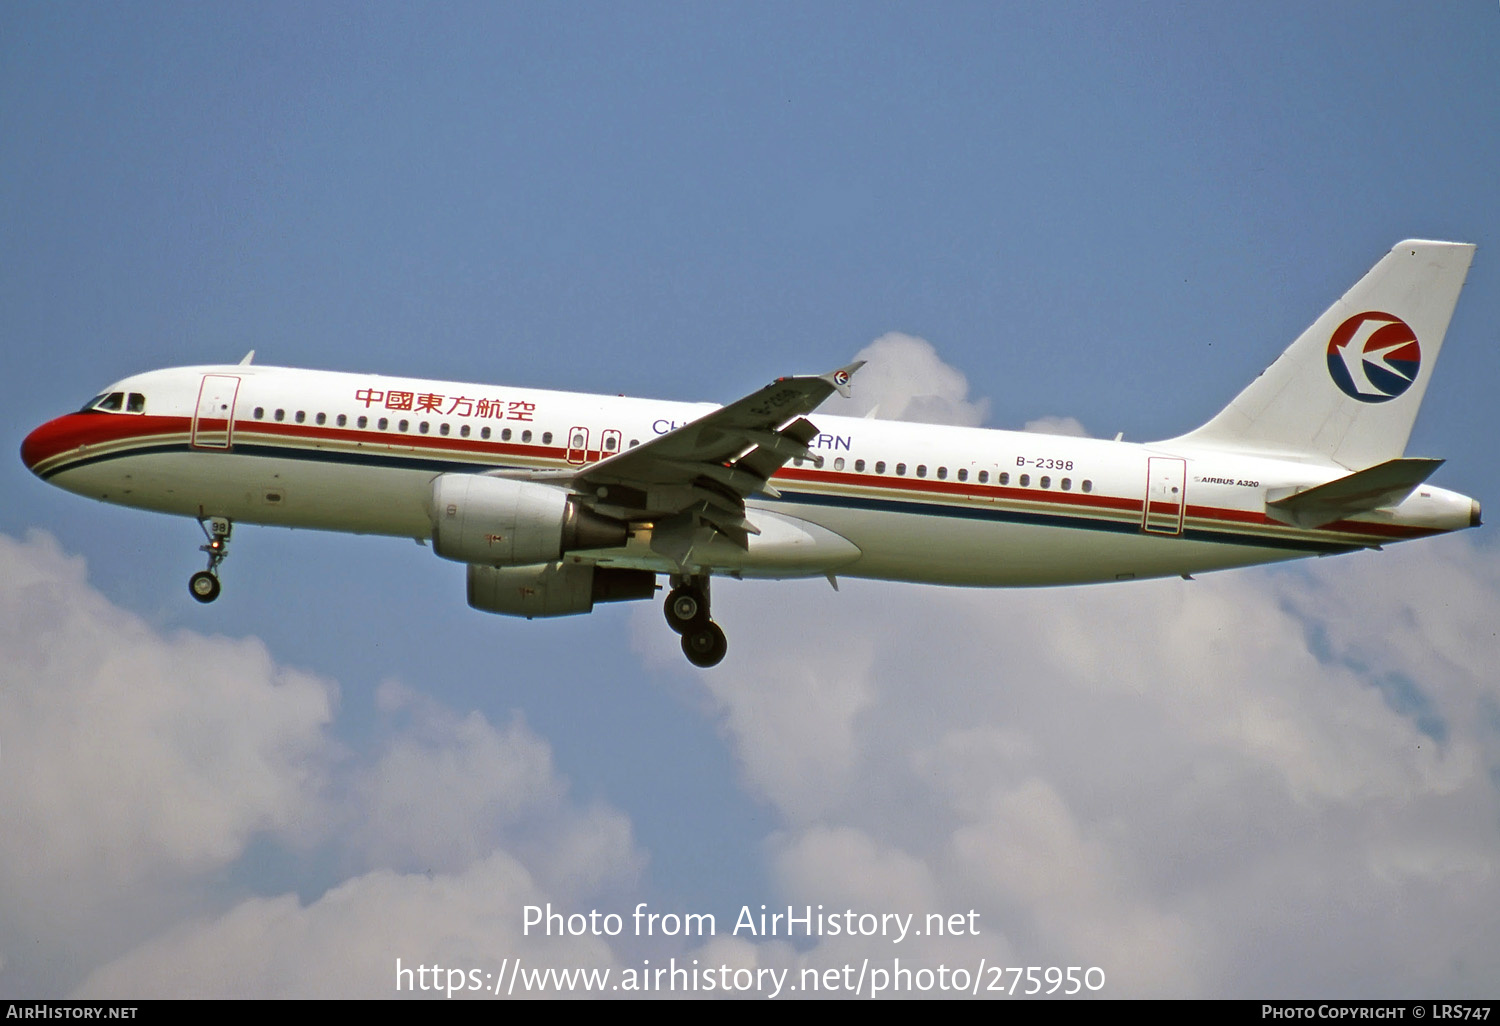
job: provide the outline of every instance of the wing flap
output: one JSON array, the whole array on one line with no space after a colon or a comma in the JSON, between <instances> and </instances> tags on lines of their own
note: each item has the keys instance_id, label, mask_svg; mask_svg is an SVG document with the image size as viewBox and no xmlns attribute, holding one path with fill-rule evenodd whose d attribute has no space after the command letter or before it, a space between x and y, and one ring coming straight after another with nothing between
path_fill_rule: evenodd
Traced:
<instances>
[{"instance_id":1,"label":"wing flap","mask_svg":"<svg viewBox=\"0 0 1500 1026\"><path fill-rule=\"evenodd\" d=\"M751 494L772 491L768 481L789 460L800 457L821 465L822 459L808 448L819 432L806 416L835 391L847 392L849 377L863 365L862 360L825 375L780 378L756 392L634 448L619 453L577 473L574 484L586 495L602 487L623 486L629 494L650 495L650 500L638 511L642 515L665 515L687 511L702 497L692 492L706 483L716 492L727 492L737 517L743 517L743 500ZM671 486L688 486L686 493Z\"/></svg>"},{"instance_id":2,"label":"wing flap","mask_svg":"<svg viewBox=\"0 0 1500 1026\"><path fill-rule=\"evenodd\" d=\"M805 417L836 391L848 397L850 377L864 364L861 360L824 375L780 378L760 390L634 448L616 454L576 473L571 481L575 494L597 511L618 519L657 522L651 546L686 569L698 550L712 550L716 535L741 552L748 551L751 538L763 532L746 517L745 499L754 494L778 495L768 480L790 460L800 458L822 466L822 457L810 450L819 430Z\"/></svg>"}]
</instances>

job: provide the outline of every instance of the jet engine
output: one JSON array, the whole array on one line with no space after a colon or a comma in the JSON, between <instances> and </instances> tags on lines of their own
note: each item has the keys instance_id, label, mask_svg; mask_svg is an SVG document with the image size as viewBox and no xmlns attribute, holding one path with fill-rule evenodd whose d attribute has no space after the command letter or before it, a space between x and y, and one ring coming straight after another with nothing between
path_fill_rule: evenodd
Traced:
<instances>
[{"instance_id":1,"label":"jet engine","mask_svg":"<svg viewBox=\"0 0 1500 1026\"><path fill-rule=\"evenodd\" d=\"M503 566L531 566L557 561L565 552L624 546L628 536L628 525L585 509L566 489L547 484L498 477L464 474L443 474L433 481L430 512L433 524L433 548L438 555L455 561Z\"/></svg>"},{"instance_id":2,"label":"jet engine","mask_svg":"<svg viewBox=\"0 0 1500 1026\"><path fill-rule=\"evenodd\" d=\"M596 602L625 601L652 598L656 591L655 574L644 570L601 568L585 563L550 563L545 565L500 568L483 564L470 564L468 568L468 604L478 610L528 618L562 616L591 612Z\"/></svg>"}]
</instances>

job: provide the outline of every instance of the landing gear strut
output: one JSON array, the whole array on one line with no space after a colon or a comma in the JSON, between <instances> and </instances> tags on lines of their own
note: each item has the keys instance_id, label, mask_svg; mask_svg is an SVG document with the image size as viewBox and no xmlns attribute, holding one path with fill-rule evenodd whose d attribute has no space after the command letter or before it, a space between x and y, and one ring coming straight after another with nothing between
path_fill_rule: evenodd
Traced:
<instances>
[{"instance_id":1,"label":"landing gear strut","mask_svg":"<svg viewBox=\"0 0 1500 1026\"><path fill-rule=\"evenodd\" d=\"M233 524L227 517L199 518L199 523L209 541L199 549L208 554L208 568L192 575L189 582L190 593L198 602L207 603L214 601L220 595L221 587L217 572L219 564L228 556L227 547Z\"/></svg>"},{"instance_id":2,"label":"landing gear strut","mask_svg":"<svg viewBox=\"0 0 1500 1026\"><path fill-rule=\"evenodd\" d=\"M664 607L664 614L671 629L682 636L682 649L688 660L697 666L706 668L719 664L727 652L727 642L723 630L710 619L709 580L706 575L691 577L672 577L673 587L667 597Z\"/></svg>"}]
</instances>

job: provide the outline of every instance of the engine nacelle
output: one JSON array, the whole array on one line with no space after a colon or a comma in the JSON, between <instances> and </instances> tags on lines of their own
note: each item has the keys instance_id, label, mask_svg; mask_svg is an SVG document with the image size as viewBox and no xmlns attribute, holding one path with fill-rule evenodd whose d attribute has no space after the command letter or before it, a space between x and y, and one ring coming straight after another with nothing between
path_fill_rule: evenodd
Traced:
<instances>
[{"instance_id":1,"label":"engine nacelle","mask_svg":"<svg viewBox=\"0 0 1500 1026\"><path fill-rule=\"evenodd\" d=\"M483 611L528 618L562 616L591 612L596 602L625 601L651 598L656 592L656 575L650 571L596 567L592 564L552 563L546 565L499 568L482 564L468 565L468 605Z\"/></svg>"},{"instance_id":2,"label":"engine nacelle","mask_svg":"<svg viewBox=\"0 0 1500 1026\"><path fill-rule=\"evenodd\" d=\"M624 546L628 536L628 525L601 516L582 506L565 489L549 484L470 474L444 474L433 480L430 512L433 524L433 548L438 555L455 561L503 566L528 566L556 561L568 551Z\"/></svg>"}]
</instances>

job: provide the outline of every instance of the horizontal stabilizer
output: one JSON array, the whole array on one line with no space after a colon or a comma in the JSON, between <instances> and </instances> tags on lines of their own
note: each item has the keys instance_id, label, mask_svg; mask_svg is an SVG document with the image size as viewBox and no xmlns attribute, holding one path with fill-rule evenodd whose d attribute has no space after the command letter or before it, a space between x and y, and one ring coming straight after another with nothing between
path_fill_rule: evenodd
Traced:
<instances>
[{"instance_id":1,"label":"horizontal stabilizer","mask_svg":"<svg viewBox=\"0 0 1500 1026\"><path fill-rule=\"evenodd\" d=\"M1399 457L1324 484L1278 497L1289 489L1272 489L1268 492L1267 515L1283 523L1304 528L1315 528L1350 516L1400 504L1445 461L1441 459Z\"/></svg>"}]
</instances>

